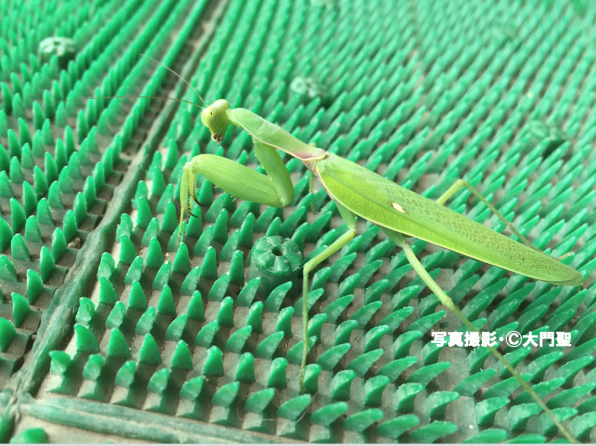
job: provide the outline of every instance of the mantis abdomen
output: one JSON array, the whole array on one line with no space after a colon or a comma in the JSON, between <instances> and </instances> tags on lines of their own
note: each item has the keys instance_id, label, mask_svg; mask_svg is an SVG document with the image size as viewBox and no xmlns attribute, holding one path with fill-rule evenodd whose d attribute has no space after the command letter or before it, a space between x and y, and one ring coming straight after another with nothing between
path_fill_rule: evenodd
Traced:
<instances>
[{"instance_id":1,"label":"mantis abdomen","mask_svg":"<svg viewBox=\"0 0 596 446\"><path fill-rule=\"evenodd\" d=\"M400 186L365 168L345 159L328 154L327 158L316 163L316 173L331 196L355 214L383 227L424 240L470 257L529 277L556 285L564 285L577 286L583 284L584 278L580 273L549 256L511 239L434 201L428 199Z\"/></svg>"}]
</instances>

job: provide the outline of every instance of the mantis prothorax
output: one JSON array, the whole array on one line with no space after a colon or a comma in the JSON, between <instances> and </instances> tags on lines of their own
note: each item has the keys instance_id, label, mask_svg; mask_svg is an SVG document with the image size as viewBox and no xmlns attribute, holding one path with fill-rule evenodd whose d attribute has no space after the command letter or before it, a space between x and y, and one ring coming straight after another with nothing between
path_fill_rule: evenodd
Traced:
<instances>
[{"instance_id":1,"label":"mantis prothorax","mask_svg":"<svg viewBox=\"0 0 596 446\"><path fill-rule=\"evenodd\" d=\"M319 179L330 198L335 202L348 230L323 251L305 263L303 267L303 321L304 349L298 384L302 387L308 352L308 306L309 274L318 265L353 239L356 234L356 216L363 218L380 227L391 240L402 249L413 268L445 307L451 310L469 330L478 331L428 273L406 241L405 236L416 237L489 264L535 279L562 286L581 286L585 280L582 274L533 247L484 197L465 181L459 179L435 202L400 186L357 164L303 142L282 129L246 109L232 109L226 100L221 99L202 109L201 122L210 130L213 140L221 143L229 126L236 126L248 132L253 138L255 154L268 176L219 156L204 154L194 157L184 166L180 191L180 199L182 208L180 232L185 212L190 214L196 176L201 175L215 185L236 198L280 208L287 206L293 200L294 192L292 182L277 149L301 160L312 174ZM456 192L464 186L510 227L522 242L517 242L444 206L445 202ZM531 395L570 441L575 441L530 386L494 347L488 348Z\"/></svg>"}]
</instances>

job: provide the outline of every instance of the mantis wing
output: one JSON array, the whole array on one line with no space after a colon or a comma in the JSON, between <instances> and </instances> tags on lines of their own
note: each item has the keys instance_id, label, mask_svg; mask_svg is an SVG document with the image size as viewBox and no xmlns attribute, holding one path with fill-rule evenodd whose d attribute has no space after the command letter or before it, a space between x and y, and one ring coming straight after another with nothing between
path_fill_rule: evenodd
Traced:
<instances>
[{"instance_id":1,"label":"mantis wing","mask_svg":"<svg viewBox=\"0 0 596 446\"><path fill-rule=\"evenodd\" d=\"M556 285L567 285L578 286L584 282L583 276L578 272L543 253L534 250L505 236L450 209L400 186L353 162L328 154L328 157L316 163L316 173L331 196L352 212L374 223L401 233L421 239L467 256L529 277Z\"/></svg>"},{"instance_id":2,"label":"mantis wing","mask_svg":"<svg viewBox=\"0 0 596 446\"><path fill-rule=\"evenodd\" d=\"M269 122L257 115L246 109L239 108L230 110L234 120L252 136L263 143L274 147L298 158L305 160L319 158L325 154L324 150L312 146L304 143L280 127Z\"/></svg>"}]
</instances>

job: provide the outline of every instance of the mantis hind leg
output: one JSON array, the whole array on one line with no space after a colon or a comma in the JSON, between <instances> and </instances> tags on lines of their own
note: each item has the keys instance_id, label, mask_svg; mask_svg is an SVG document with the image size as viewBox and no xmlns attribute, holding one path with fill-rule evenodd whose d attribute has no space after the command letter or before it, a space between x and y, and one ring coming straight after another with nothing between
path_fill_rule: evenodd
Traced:
<instances>
[{"instance_id":1,"label":"mantis hind leg","mask_svg":"<svg viewBox=\"0 0 596 446\"><path fill-rule=\"evenodd\" d=\"M519 239L522 243L539 252L543 252L531 244L496 208L493 204L488 201L485 197L466 181L462 179L458 179L436 202L442 205L446 203L455 193L463 187L465 187L492 211Z\"/></svg>"},{"instance_id":2,"label":"mantis hind leg","mask_svg":"<svg viewBox=\"0 0 596 446\"><path fill-rule=\"evenodd\" d=\"M347 231L329 246L316 256L304 264L303 269L303 346L304 344L302 363L299 375L299 387L304 391L303 384L304 376L308 351L308 297L309 285L308 274L319 264L329 257L334 253L339 250L353 239L357 232L355 214L345 208L345 207L338 203L337 204L338 209L348 227Z\"/></svg>"},{"instance_id":3,"label":"mantis hind leg","mask_svg":"<svg viewBox=\"0 0 596 446\"><path fill-rule=\"evenodd\" d=\"M383 230L388 236L393 241L404 250L405 255L415 271L437 297L443 305L453 312L458 318L469 330L477 332L479 331L459 310L455 305L451 298L443 291L426 270L420 262L402 234L385 228ZM542 400L525 380L516 372L514 368L501 354L495 347L488 346L488 348L516 379L521 385L523 389L529 393L551 419L558 428L561 433L571 442L576 442L570 434L562 425Z\"/></svg>"}]
</instances>

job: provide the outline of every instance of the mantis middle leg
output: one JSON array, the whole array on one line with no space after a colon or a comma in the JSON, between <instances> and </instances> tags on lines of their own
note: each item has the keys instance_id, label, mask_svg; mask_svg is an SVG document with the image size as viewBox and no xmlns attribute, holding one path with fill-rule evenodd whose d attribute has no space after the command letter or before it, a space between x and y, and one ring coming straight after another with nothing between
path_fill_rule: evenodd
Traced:
<instances>
[{"instance_id":1,"label":"mantis middle leg","mask_svg":"<svg viewBox=\"0 0 596 446\"><path fill-rule=\"evenodd\" d=\"M485 197L466 181L462 179L458 179L441 197L436 200L438 204L444 204L459 190L463 187L465 187L492 211L518 238L521 242L539 252L543 252L533 245L499 212L493 204L488 201Z\"/></svg>"},{"instance_id":2,"label":"mantis middle leg","mask_svg":"<svg viewBox=\"0 0 596 446\"><path fill-rule=\"evenodd\" d=\"M387 236L399 246L403 249L408 260L418 275L426 284L429 288L437 297L443 305L453 312L464 325L471 331L478 332L479 330L461 313L452 300L433 279L420 262L402 234L388 229L383 229ZM575 442L573 438L569 433L560 423L554 415L532 388L519 374L514 368L501 354L494 346L488 346L489 351L497 357L497 358L517 380L525 391L527 391L553 421L559 429L572 443Z\"/></svg>"},{"instance_id":3,"label":"mantis middle leg","mask_svg":"<svg viewBox=\"0 0 596 446\"><path fill-rule=\"evenodd\" d=\"M355 236L357 231L356 224L355 215L350 211L340 204L336 202L338 210L348 227L347 231L324 250L306 263L303 268L303 346L304 344L302 363L299 375L299 387L303 390L303 383L306 365L308 350L308 296L309 284L308 275L315 267L351 241Z\"/></svg>"}]
</instances>

